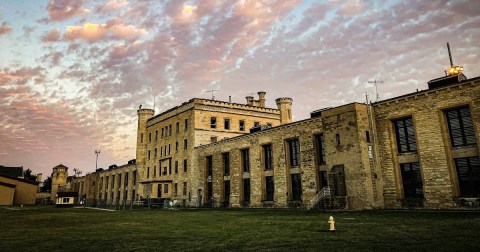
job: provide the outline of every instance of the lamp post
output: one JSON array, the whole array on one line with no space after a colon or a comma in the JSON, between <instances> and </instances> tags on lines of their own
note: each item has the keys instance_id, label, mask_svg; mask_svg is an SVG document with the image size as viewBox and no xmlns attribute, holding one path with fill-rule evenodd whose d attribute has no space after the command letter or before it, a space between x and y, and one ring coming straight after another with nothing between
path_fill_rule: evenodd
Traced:
<instances>
[{"instance_id":1,"label":"lamp post","mask_svg":"<svg viewBox=\"0 0 480 252\"><path fill-rule=\"evenodd\" d=\"M100 154L100 150L95 150L96 158L96 166L95 173L97 171L98 167L98 155Z\"/></svg>"}]
</instances>

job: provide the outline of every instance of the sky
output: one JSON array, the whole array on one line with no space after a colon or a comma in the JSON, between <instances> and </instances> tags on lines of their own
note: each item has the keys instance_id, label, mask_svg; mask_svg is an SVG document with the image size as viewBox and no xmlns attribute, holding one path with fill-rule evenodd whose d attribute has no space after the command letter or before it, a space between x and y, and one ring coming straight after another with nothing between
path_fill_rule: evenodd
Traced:
<instances>
[{"instance_id":1,"label":"sky","mask_svg":"<svg viewBox=\"0 0 480 252\"><path fill-rule=\"evenodd\" d=\"M94 171L96 160L95 150L99 150L98 167L106 168L112 164L122 165L135 158L137 118L136 111L141 103L144 108L154 108L157 114L192 98L211 98L211 93L205 91L215 89L215 99L227 101L230 95L235 103L245 103L245 97L260 91L266 91L267 106L275 108L275 97L293 97L293 120L306 119L313 110L355 102L364 102L367 93L372 101L376 100L375 86L368 81L378 80L378 97L385 99L427 88L427 81L443 76L450 65L446 43L450 43L454 64L465 67L464 74L469 78L480 76L480 5L478 0L433 1L417 0L394 1L372 0L245 0L231 1L209 0L141 0L0 0L0 165L21 166L49 177L54 166L63 164L70 168L71 176L75 167L85 173Z\"/></svg>"}]
</instances>

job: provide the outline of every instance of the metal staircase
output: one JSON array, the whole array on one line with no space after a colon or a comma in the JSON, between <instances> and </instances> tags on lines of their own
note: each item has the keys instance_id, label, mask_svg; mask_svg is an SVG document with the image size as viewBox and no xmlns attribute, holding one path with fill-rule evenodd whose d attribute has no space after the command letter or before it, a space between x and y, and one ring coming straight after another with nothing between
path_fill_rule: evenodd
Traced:
<instances>
[{"instance_id":1,"label":"metal staircase","mask_svg":"<svg viewBox=\"0 0 480 252\"><path fill-rule=\"evenodd\" d=\"M310 210L316 207L319 203L328 199L329 200L331 196L331 191L329 186L324 186L320 192L313 198L307 208L309 210Z\"/></svg>"}]
</instances>

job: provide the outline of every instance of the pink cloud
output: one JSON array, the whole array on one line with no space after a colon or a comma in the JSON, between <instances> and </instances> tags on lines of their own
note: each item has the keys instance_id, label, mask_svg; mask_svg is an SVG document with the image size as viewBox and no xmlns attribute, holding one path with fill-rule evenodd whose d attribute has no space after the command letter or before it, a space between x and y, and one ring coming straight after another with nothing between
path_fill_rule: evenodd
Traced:
<instances>
[{"instance_id":1,"label":"pink cloud","mask_svg":"<svg viewBox=\"0 0 480 252\"><path fill-rule=\"evenodd\" d=\"M0 26L0 36L8 33L12 32L12 30L10 26L5 22L3 22Z\"/></svg>"},{"instance_id":2,"label":"pink cloud","mask_svg":"<svg viewBox=\"0 0 480 252\"><path fill-rule=\"evenodd\" d=\"M59 30L57 29L51 29L42 36L41 41L45 43L47 43L56 42L61 40L61 34Z\"/></svg>"},{"instance_id":3,"label":"pink cloud","mask_svg":"<svg viewBox=\"0 0 480 252\"><path fill-rule=\"evenodd\" d=\"M68 19L74 17L74 16L83 14L88 12L88 10L82 6L85 1L83 0L50 0L47 5L47 10L51 20L55 21L59 21Z\"/></svg>"},{"instance_id":4,"label":"pink cloud","mask_svg":"<svg viewBox=\"0 0 480 252\"><path fill-rule=\"evenodd\" d=\"M103 40L109 39L120 40L133 40L138 38L148 33L144 28L138 28L132 25L126 25L122 23L120 19L114 19L109 21L105 24L85 24L83 27L79 26L69 26L66 31L64 35L64 39L74 41L72 40L82 39L90 43L97 42Z\"/></svg>"},{"instance_id":5,"label":"pink cloud","mask_svg":"<svg viewBox=\"0 0 480 252\"><path fill-rule=\"evenodd\" d=\"M112 11L123 8L124 7L128 5L128 1L126 0L112 0L102 5L100 5L95 8L95 12L105 12Z\"/></svg>"}]
</instances>

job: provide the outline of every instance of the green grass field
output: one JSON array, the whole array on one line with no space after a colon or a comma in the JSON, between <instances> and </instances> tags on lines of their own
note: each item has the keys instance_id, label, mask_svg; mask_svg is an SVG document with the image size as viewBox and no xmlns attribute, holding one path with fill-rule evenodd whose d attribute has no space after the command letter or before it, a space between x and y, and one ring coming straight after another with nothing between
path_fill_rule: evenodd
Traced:
<instances>
[{"instance_id":1,"label":"green grass field","mask_svg":"<svg viewBox=\"0 0 480 252\"><path fill-rule=\"evenodd\" d=\"M41 207L26 207L20 210L11 210L0 207L0 251L123 251L130 250L175 251L196 250L219 251L230 250L311 251L366 250L461 251L480 250L480 212L419 212L383 211L339 212L327 213L313 211L256 209L246 210L183 210L121 211L111 212L88 209L60 209ZM328 218L331 214L335 217L337 232L328 232Z\"/></svg>"}]
</instances>

